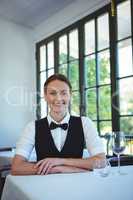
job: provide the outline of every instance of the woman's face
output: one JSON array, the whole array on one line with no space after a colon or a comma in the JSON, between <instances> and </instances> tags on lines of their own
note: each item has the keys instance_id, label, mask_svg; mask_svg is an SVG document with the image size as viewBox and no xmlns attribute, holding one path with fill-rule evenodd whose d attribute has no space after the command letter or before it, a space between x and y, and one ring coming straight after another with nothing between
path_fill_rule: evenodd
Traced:
<instances>
[{"instance_id":1,"label":"woman's face","mask_svg":"<svg viewBox=\"0 0 133 200\"><path fill-rule=\"evenodd\" d=\"M50 109L50 113L52 114L56 114L65 115L65 114L68 110L68 107L70 102L70 98L71 96L69 86L64 82L59 80L55 80L51 82L47 85L47 88L45 94L45 100L46 100L48 104Z\"/></svg>"}]
</instances>

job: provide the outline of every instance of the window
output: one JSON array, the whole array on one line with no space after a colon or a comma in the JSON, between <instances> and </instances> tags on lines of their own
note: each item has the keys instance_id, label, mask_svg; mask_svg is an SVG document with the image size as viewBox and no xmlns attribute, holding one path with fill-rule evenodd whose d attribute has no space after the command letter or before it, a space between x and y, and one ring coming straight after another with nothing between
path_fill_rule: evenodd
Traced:
<instances>
[{"instance_id":1,"label":"window","mask_svg":"<svg viewBox=\"0 0 133 200\"><path fill-rule=\"evenodd\" d=\"M52 41L39 47L39 59L37 60L41 61L39 63L39 70L37 70L38 74L37 73L38 81L38 86L37 105L37 117L42 117L46 116L47 112L47 106L45 101L44 100L44 83L48 77L54 74L54 42Z\"/></svg>"},{"instance_id":2,"label":"window","mask_svg":"<svg viewBox=\"0 0 133 200\"><path fill-rule=\"evenodd\" d=\"M126 1L122 3L120 3L117 7L117 16L118 32L117 41L118 61L118 72L117 76L119 96L119 109L120 125L120 129L127 133L132 133L133 135L133 129L132 131L133 125L133 75L133 56L132 54L133 52L131 26L131 3L130 1Z\"/></svg>"},{"instance_id":3,"label":"window","mask_svg":"<svg viewBox=\"0 0 133 200\"><path fill-rule=\"evenodd\" d=\"M108 13L104 13L96 18L85 23L84 27L85 37L85 52L84 56L85 62L84 60L85 66L85 71L86 77L85 75L86 83L85 89L86 103L86 113L92 120L96 121L97 127L99 131L102 135L106 133L107 132L112 130L111 125L111 87L110 82L111 84L110 73L110 62L109 39L109 17Z\"/></svg>"},{"instance_id":4,"label":"window","mask_svg":"<svg viewBox=\"0 0 133 200\"><path fill-rule=\"evenodd\" d=\"M43 117L47 112L47 108L43 100L43 85L46 78L55 72L62 73L68 77L72 85L72 98L70 110L71 110L71 114L76 114L89 116L94 122L97 127L99 134L103 137L108 132L118 130L122 130L127 134L133 136L133 56L133 29L132 25L133 21L133 11L131 7L132 0L125 0L116 2L116 15L111 17L111 11L110 4L84 18L55 34L37 43L37 75L38 79L37 83L37 87L40 92L40 96L38 98L38 106L39 112L38 116Z\"/></svg>"},{"instance_id":5,"label":"window","mask_svg":"<svg viewBox=\"0 0 133 200\"><path fill-rule=\"evenodd\" d=\"M72 30L66 34L60 37L59 38L59 70L58 68L59 73L61 73L67 76L69 79L71 83L72 87L72 91L71 110L71 114L80 114L79 107L80 103L79 88L79 55L78 36L78 31L79 30L76 29Z\"/></svg>"}]
</instances>

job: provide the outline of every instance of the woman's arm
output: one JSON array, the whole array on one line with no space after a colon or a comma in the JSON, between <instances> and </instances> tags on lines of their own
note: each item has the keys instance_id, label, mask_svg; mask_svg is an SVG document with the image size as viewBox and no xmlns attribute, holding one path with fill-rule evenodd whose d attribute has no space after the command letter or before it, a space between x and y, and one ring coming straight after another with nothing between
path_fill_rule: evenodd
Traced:
<instances>
[{"instance_id":1,"label":"woman's arm","mask_svg":"<svg viewBox=\"0 0 133 200\"><path fill-rule=\"evenodd\" d=\"M35 123L33 122L31 122L27 124L22 133L22 134L19 139L17 143L15 153L15 157L13 159L11 173L14 175L29 175L36 174L37 170L37 168L34 168L35 164L36 163L29 162L28 160L31 154L34 147L35 139Z\"/></svg>"},{"instance_id":2,"label":"woman's arm","mask_svg":"<svg viewBox=\"0 0 133 200\"><path fill-rule=\"evenodd\" d=\"M61 173L80 172L84 172L89 170L93 170L94 166L95 167L96 163L105 163L105 154L103 153L96 155L89 158L84 159L68 158L46 158L42 160L41 160L37 163L28 162L23 156L17 155L14 158L12 164L11 174L14 175L36 175L34 174L42 175L52 173Z\"/></svg>"},{"instance_id":3,"label":"woman's arm","mask_svg":"<svg viewBox=\"0 0 133 200\"><path fill-rule=\"evenodd\" d=\"M14 175L33 175L37 174L37 170L38 170L36 166L35 168L35 163L29 162L22 156L18 155L16 155L13 159L12 163L11 174Z\"/></svg>"},{"instance_id":4,"label":"woman's arm","mask_svg":"<svg viewBox=\"0 0 133 200\"><path fill-rule=\"evenodd\" d=\"M101 167L103 162L104 164L105 162L106 157L104 153L99 153L101 154L98 154L94 156L87 158L81 159L83 158L79 159L74 159L72 158L68 159L64 159L63 164L68 166L72 166L85 169L87 170L92 169L92 170L96 167L97 163L101 163Z\"/></svg>"},{"instance_id":5,"label":"woman's arm","mask_svg":"<svg viewBox=\"0 0 133 200\"><path fill-rule=\"evenodd\" d=\"M77 159L79 158L46 158L37 162L35 166L38 168L37 174L49 174L53 167L59 166L72 167L78 168L84 170L92 170L96 167L96 163L102 163L99 165L104 165L105 161L106 158L104 153L101 153L96 155L85 159L81 158Z\"/></svg>"}]
</instances>

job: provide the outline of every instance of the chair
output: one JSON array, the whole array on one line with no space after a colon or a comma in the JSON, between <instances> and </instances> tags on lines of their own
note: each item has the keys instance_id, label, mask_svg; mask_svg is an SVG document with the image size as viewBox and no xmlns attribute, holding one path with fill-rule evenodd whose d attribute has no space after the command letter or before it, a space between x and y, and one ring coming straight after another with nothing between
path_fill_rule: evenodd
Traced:
<instances>
[{"instance_id":1,"label":"chair","mask_svg":"<svg viewBox=\"0 0 133 200\"><path fill-rule=\"evenodd\" d=\"M12 159L14 155L14 154L11 147L6 147L8 148L0 148L0 197L1 195L4 184L6 176L10 173L11 167Z\"/></svg>"},{"instance_id":2,"label":"chair","mask_svg":"<svg viewBox=\"0 0 133 200\"><path fill-rule=\"evenodd\" d=\"M120 158L120 162L121 166L132 165L133 165L133 156L131 155L121 155ZM117 156L107 156L108 160L109 159L111 166L117 166L118 164L118 160Z\"/></svg>"}]
</instances>

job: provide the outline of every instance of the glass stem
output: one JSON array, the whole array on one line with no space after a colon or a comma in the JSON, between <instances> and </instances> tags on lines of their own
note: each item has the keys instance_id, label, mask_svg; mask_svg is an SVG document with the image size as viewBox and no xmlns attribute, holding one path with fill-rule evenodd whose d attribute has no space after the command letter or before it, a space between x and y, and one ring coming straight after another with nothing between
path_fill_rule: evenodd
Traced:
<instances>
[{"instance_id":1,"label":"glass stem","mask_svg":"<svg viewBox=\"0 0 133 200\"><path fill-rule=\"evenodd\" d=\"M120 154L117 155L118 159L118 171L120 174Z\"/></svg>"}]
</instances>

